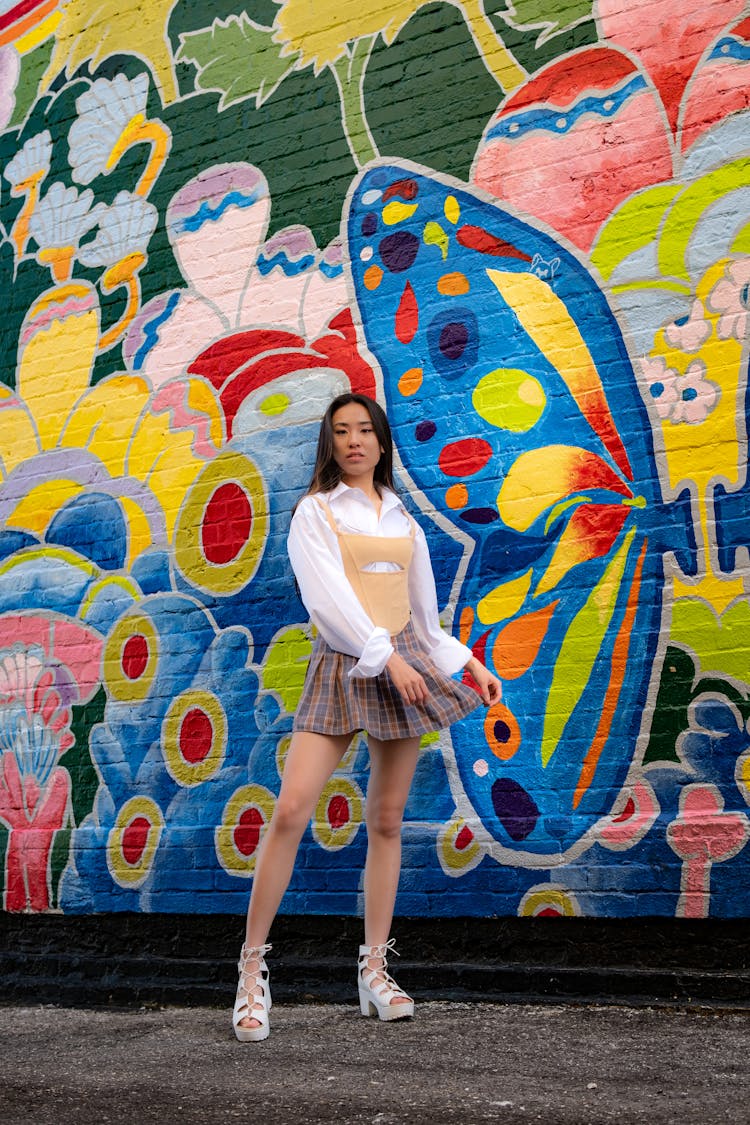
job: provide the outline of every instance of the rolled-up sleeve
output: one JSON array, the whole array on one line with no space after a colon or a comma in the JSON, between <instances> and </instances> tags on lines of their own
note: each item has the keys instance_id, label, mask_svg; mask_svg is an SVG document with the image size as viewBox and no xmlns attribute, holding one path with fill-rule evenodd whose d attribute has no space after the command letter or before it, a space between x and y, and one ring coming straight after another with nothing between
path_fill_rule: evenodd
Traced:
<instances>
[{"instance_id":1,"label":"rolled-up sleeve","mask_svg":"<svg viewBox=\"0 0 750 1125\"><path fill-rule=\"evenodd\" d=\"M416 631L431 659L444 674L453 675L465 666L472 656L471 650L456 638L444 632L440 625L435 582L429 552L422 528L417 527L414 546L414 554L409 573L409 592L413 623Z\"/></svg>"},{"instance_id":2,"label":"rolled-up sleeve","mask_svg":"<svg viewBox=\"0 0 750 1125\"><path fill-rule=\"evenodd\" d=\"M345 574L337 538L320 507L312 497L305 497L300 503L292 519L287 545L290 562L298 583L303 603L323 638L331 648L357 658L358 662L349 674L353 678L371 678L381 673L394 650L387 630L376 626L365 612Z\"/></svg>"}]
</instances>

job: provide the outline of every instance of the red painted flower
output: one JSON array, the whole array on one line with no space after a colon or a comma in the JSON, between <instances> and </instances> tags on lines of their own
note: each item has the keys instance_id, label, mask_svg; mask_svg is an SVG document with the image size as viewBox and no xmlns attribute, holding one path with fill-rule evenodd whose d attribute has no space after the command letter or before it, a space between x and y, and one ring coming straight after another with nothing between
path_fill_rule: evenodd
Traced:
<instances>
[{"instance_id":1,"label":"red painted flower","mask_svg":"<svg viewBox=\"0 0 750 1125\"><path fill-rule=\"evenodd\" d=\"M268 412L282 408L282 400L290 394L308 398L311 386L318 389L316 397L324 401L347 389L375 398L375 373L358 352L356 334L350 310L344 307L333 319L324 333L309 345L300 335L279 329L251 329L227 335L204 350L190 364L188 373L205 377L219 393L227 424L227 439L231 438L238 410ZM327 392L321 394L323 382L328 386ZM272 393L278 397L275 404L269 397Z\"/></svg>"},{"instance_id":2,"label":"red painted flower","mask_svg":"<svg viewBox=\"0 0 750 1125\"><path fill-rule=\"evenodd\" d=\"M625 6L618 0L599 0L594 9L603 45L574 51L546 66L503 102L487 127L475 160L472 177L476 185L552 225L583 249L589 250L601 225L620 203L642 188L676 177L689 148L709 129L750 104L750 66L746 51L750 19L726 30L745 10L744 0L719 0L708 6L701 0L637 0Z\"/></svg>"}]
</instances>

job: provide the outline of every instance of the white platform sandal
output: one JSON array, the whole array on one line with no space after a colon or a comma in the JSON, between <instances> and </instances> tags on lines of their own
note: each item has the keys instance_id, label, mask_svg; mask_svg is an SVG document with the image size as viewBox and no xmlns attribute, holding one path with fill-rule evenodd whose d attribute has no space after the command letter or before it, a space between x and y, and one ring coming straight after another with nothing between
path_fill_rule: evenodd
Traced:
<instances>
[{"instance_id":1,"label":"white platform sandal","mask_svg":"<svg viewBox=\"0 0 750 1125\"><path fill-rule=\"evenodd\" d=\"M395 949L395 940L391 939L386 943L371 946L361 945L359 951L358 984L361 1015L366 1016L377 1016L380 1020L389 1021L412 1017L414 1013L414 1001L400 988L387 971L387 955L391 953L398 955ZM392 1003L393 999L399 997L405 998L399 1003ZM380 962L376 967L369 964L373 960Z\"/></svg>"},{"instance_id":2,"label":"white platform sandal","mask_svg":"<svg viewBox=\"0 0 750 1125\"><path fill-rule=\"evenodd\" d=\"M260 1041L267 1038L270 1030L268 1014L272 1006L268 970L264 956L272 948L270 944L254 947L243 944L238 964L239 978L236 1001L234 1006L232 1022L236 1038L242 1042ZM246 1018L258 1021L258 1027L241 1027L241 1021Z\"/></svg>"}]
</instances>

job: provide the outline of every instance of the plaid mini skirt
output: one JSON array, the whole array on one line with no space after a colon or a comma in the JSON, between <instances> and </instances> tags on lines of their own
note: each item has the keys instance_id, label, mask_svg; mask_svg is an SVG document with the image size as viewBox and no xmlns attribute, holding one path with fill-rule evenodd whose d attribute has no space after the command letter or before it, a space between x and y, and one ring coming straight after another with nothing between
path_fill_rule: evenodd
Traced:
<instances>
[{"instance_id":1,"label":"plaid mini skirt","mask_svg":"<svg viewBox=\"0 0 750 1125\"><path fill-rule=\"evenodd\" d=\"M421 648L412 623L408 622L405 628L391 640L397 652L424 677L429 693L427 702L417 705L406 705L386 670L371 678L349 678L348 673L357 664L357 658L332 650L319 634L315 640L302 694L296 711L293 729L332 735L352 734L361 730L382 741L420 736L449 726L474 711L483 701L473 688L442 673Z\"/></svg>"}]
</instances>

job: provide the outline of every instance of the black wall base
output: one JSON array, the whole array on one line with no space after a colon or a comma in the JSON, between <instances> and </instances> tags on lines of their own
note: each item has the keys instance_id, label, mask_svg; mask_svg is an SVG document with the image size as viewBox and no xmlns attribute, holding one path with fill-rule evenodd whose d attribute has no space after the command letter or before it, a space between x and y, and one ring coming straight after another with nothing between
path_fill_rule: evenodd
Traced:
<instances>
[{"instance_id":1,"label":"black wall base","mask_svg":"<svg viewBox=\"0 0 750 1125\"><path fill-rule=\"evenodd\" d=\"M403 958L397 963L398 980L419 998L509 1001L656 1003L712 1005L750 1010L750 920L467 918L397 918L392 929ZM233 915L114 914L81 916L0 914L0 997L4 1002L73 1005L149 1006L170 1004L232 1006L236 980L236 961L243 938L244 919ZM272 932L274 995L286 1002L340 1002L354 999L356 958L362 932L360 918L324 916L278 916Z\"/></svg>"}]
</instances>

